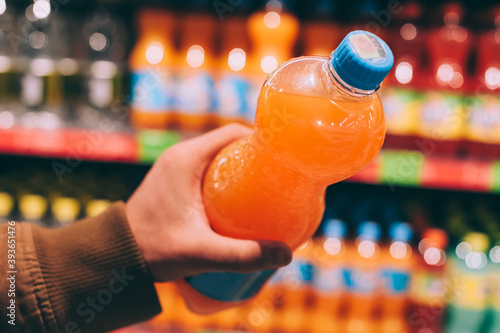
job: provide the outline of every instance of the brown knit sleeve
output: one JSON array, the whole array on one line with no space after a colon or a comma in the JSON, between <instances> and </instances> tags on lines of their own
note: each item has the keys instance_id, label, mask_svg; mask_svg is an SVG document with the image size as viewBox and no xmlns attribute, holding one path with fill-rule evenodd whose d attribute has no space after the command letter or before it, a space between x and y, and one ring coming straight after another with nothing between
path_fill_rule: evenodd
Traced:
<instances>
[{"instance_id":1,"label":"brown knit sleeve","mask_svg":"<svg viewBox=\"0 0 500 333\"><path fill-rule=\"evenodd\" d=\"M125 215L125 206L123 202L117 202L98 217L84 219L66 228L51 230L22 223L17 225L18 238L17 279L17 293L16 298L17 324L13 327L4 320L5 316L0 320L0 332L18 332L77 333L82 332L105 332L146 320L157 314L161 311L151 275L132 234ZM5 228L2 224L0 231L0 249L6 244ZM4 288L0 286L0 304L3 312L5 300ZM5 258L0 258L0 277L4 280L4 264Z\"/></svg>"}]
</instances>

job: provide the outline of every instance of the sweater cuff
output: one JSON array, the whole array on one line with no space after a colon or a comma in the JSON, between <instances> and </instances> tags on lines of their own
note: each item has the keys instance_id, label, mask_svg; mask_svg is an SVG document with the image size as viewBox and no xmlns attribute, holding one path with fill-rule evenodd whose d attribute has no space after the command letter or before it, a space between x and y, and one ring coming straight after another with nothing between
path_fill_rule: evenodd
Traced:
<instances>
[{"instance_id":1,"label":"sweater cuff","mask_svg":"<svg viewBox=\"0 0 500 333\"><path fill-rule=\"evenodd\" d=\"M55 317L60 332L105 332L149 319L161 311L153 280L146 263L134 238L126 217L124 202L117 202L99 216L82 220L66 228L49 230L33 226L33 237L36 253L50 305Z\"/></svg>"}]
</instances>

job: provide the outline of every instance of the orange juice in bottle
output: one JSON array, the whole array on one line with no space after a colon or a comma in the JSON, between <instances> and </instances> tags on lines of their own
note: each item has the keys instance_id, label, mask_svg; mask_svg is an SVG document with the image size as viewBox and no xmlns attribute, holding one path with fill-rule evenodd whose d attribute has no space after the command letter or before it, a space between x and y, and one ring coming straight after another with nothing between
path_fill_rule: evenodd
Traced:
<instances>
[{"instance_id":1,"label":"orange juice in bottle","mask_svg":"<svg viewBox=\"0 0 500 333\"><path fill-rule=\"evenodd\" d=\"M245 123L248 106L247 98L250 91L250 84L248 80L246 67L249 50L249 41L247 32L246 19L244 15L232 15L224 19L222 26L221 51L218 65L220 69L219 76L216 81L217 101L217 123L221 125L236 121Z\"/></svg>"},{"instance_id":2,"label":"orange juice in bottle","mask_svg":"<svg viewBox=\"0 0 500 333\"><path fill-rule=\"evenodd\" d=\"M188 2L188 11L181 20L181 27L179 61L179 69L176 94L176 120L180 129L190 131L201 131L210 127L213 120L213 112L216 108L216 101L213 72L216 63L215 52L216 19L211 13L212 6L210 1L192 1Z\"/></svg>"},{"instance_id":3,"label":"orange juice in bottle","mask_svg":"<svg viewBox=\"0 0 500 333\"><path fill-rule=\"evenodd\" d=\"M376 91L392 66L393 56L387 45L379 37L364 31L354 31L349 34L329 57L303 57L292 59L281 66L268 77L259 96L255 131L252 136L239 140L222 150L207 170L203 186L203 196L206 212L214 230L222 235L243 239L257 239L282 241L294 249L311 237L321 221L324 209L324 197L327 186L351 176L369 164L378 153L383 143L385 132L383 109ZM178 281L178 285L189 307L196 312L208 312L234 305L256 294L274 270L267 270L255 273L239 274L222 272L203 274Z\"/></svg>"},{"instance_id":4,"label":"orange juice in bottle","mask_svg":"<svg viewBox=\"0 0 500 333\"><path fill-rule=\"evenodd\" d=\"M131 74L131 100L130 121L134 127L162 129L166 128L171 121L174 96L173 68L175 59L175 51L173 41L173 33L175 21L173 15L164 9L156 8L147 8L141 10L137 18L138 40L132 51L129 62Z\"/></svg>"},{"instance_id":5,"label":"orange juice in bottle","mask_svg":"<svg viewBox=\"0 0 500 333\"><path fill-rule=\"evenodd\" d=\"M247 118L252 124L255 120L255 113L258 97L262 86L267 76L282 64L293 56L293 48L299 32L299 22L297 18L289 12L282 2L275 0L271 0L266 3L265 9L252 14L248 20L248 31L252 47L252 52L249 56L248 63L248 72L251 85L251 90L248 96L248 109Z\"/></svg>"}]
</instances>

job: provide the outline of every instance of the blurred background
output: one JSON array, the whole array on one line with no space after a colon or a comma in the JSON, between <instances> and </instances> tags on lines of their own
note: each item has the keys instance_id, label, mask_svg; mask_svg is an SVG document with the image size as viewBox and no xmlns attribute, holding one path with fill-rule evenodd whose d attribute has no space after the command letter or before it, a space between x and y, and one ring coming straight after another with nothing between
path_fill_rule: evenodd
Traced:
<instances>
[{"instance_id":1,"label":"blurred background","mask_svg":"<svg viewBox=\"0 0 500 333\"><path fill-rule=\"evenodd\" d=\"M369 30L387 41L394 53L395 65L379 91L386 114L387 138L380 156L359 174L328 189L326 214L316 236L298 250L292 263L278 272L260 294L243 306L208 316L198 316L189 312L172 284L157 285L164 312L151 321L119 332L323 332L500 333L500 131L500 5L494 1L453 2L438 0L299 1L189 0L160 1L0 0L0 223L12 218L55 228L68 225L83 217L98 215L114 200L126 200L164 149L180 141L232 121L252 126L258 93L267 75L290 57L305 55L328 56L349 30Z\"/></svg>"}]
</instances>

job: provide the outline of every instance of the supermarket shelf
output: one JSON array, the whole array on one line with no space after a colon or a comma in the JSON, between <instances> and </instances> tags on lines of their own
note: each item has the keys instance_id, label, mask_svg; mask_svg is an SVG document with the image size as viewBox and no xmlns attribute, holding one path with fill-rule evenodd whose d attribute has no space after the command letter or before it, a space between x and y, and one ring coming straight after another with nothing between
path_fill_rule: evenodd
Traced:
<instances>
[{"instance_id":1,"label":"supermarket shelf","mask_svg":"<svg viewBox=\"0 0 500 333\"><path fill-rule=\"evenodd\" d=\"M75 129L46 130L34 129L11 128L7 130L0 130L0 153L66 159L73 161L87 160L95 161L151 164L161 153L164 149L180 141L188 135L171 131L144 130L135 132L107 132L95 130ZM376 184L385 184L389 186L409 186L491 192L500 192L500 161L487 161L434 156L427 156L418 151L407 151L383 150L375 161L355 176L351 177L348 181Z\"/></svg>"}]
</instances>

